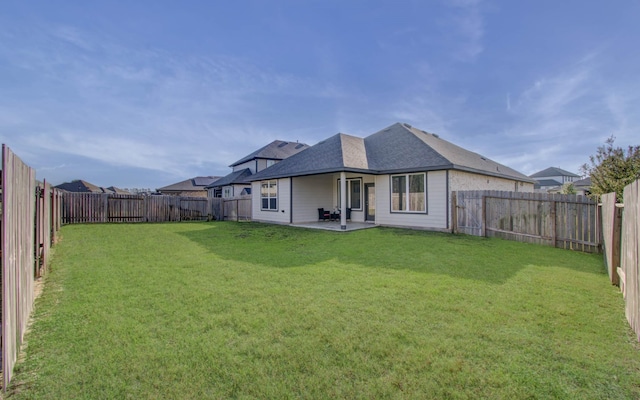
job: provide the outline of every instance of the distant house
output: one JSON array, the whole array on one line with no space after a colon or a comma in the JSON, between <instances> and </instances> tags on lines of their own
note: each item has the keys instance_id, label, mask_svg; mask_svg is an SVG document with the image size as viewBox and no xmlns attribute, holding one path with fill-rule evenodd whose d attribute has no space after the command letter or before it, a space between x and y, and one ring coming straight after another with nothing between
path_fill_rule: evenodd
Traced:
<instances>
[{"instance_id":1,"label":"distant house","mask_svg":"<svg viewBox=\"0 0 640 400\"><path fill-rule=\"evenodd\" d=\"M580 176L574 173L555 167L550 167L529 176L529 177L537 181L535 188L536 191L544 192L555 191L559 192L564 184L574 182L580 179Z\"/></svg>"},{"instance_id":2,"label":"distant house","mask_svg":"<svg viewBox=\"0 0 640 400\"><path fill-rule=\"evenodd\" d=\"M455 145L439 137L406 124L397 123L365 138L342 134L332 136L248 178L252 183L252 218L257 221L292 224L316 221L322 217L320 210L347 210L340 214L341 229L346 229L347 217L354 222L370 222L378 225L407 227L436 230L449 230L451 225L451 192L459 190L496 190L532 192L534 180L506 166Z\"/></svg>"},{"instance_id":3,"label":"distant house","mask_svg":"<svg viewBox=\"0 0 640 400\"><path fill-rule=\"evenodd\" d=\"M124 189L121 189L114 186L110 186L105 189L114 194L125 195L131 194L130 192Z\"/></svg>"},{"instance_id":4,"label":"distant house","mask_svg":"<svg viewBox=\"0 0 640 400\"><path fill-rule=\"evenodd\" d=\"M230 165L233 170L230 174L214 182L207 187L208 197L220 197L227 198L247 194L251 194L251 183L248 179L250 176L308 148L307 144L295 142L290 142L279 140L275 140L269 144L253 152Z\"/></svg>"},{"instance_id":5,"label":"distant house","mask_svg":"<svg viewBox=\"0 0 640 400\"><path fill-rule=\"evenodd\" d=\"M97 186L86 181L82 180L72 180L74 181L64 183L56 186L54 186L58 189L64 190L68 192L81 193L105 193L126 194L130 194L127 191L111 186L107 188Z\"/></svg>"},{"instance_id":6,"label":"distant house","mask_svg":"<svg viewBox=\"0 0 640 400\"><path fill-rule=\"evenodd\" d=\"M207 197L207 186L221 178L218 176L199 176L156 189L157 192L166 195L190 197Z\"/></svg>"},{"instance_id":7,"label":"distant house","mask_svg":"<svg viewBox=\"0 0 640 400\"><path fill-rule=\"evenodd\" d=\"M590 195L591 193L591 179L592 178L589 177L582 179L573 182L574 187L576 191L576 194L581 195Z\"/></svg>"}]
</instances>

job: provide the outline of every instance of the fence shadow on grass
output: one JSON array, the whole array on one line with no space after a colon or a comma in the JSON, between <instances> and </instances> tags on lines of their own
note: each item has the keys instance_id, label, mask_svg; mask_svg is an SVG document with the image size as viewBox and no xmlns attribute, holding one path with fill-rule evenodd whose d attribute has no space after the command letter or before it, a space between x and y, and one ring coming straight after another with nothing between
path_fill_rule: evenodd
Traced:
<instances>
[{"instance_id":1,"label":"fence shadow on grass","mask_svg":"<svg viewBox=\"0 0 640 400\"><path fill-rule=\"evenodd\" d=\"M496 284L504 283L524 268L531 266L565 268L584 273L605 274L600 256L541 246L507 241L498 239L488 239L464 235L388 228L370 229L343 233L256 223L212 222L210 228L185 231L180 233L223 259L277 268L301 267L336 260L342 264L351 264L374 268L402 269L423 273L447 275L456 278L476 280Z\"/></svg>"}]
</instances>

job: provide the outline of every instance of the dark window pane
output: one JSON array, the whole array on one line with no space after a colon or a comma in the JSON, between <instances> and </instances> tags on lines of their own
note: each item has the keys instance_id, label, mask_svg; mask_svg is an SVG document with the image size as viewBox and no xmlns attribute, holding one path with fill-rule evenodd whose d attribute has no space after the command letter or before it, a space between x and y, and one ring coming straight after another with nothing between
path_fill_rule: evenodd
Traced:
<instances>
[{"instance_id":1,"label":"dark window pane","mask_svg":"<svg viewBox=\"0 0 640 400\"><path fill-rule=\"evenodd\" d=\"M350 192L351 203L350 207L354 209L360 209L361 207L360 185L361 182L358 180L355 180L351 181L351 194Z\"/></svg>"}]
</instances>

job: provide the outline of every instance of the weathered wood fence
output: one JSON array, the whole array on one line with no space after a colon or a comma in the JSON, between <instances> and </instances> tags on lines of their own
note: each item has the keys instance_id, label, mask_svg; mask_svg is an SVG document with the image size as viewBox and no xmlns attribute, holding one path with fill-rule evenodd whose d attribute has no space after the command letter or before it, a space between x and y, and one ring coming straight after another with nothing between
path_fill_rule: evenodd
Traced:
<instances>
[{"instance_id":1,"label":"weathered wood fence","mask_svg":"<svg viewBox=\"0 0 640 400\"><path fill-rule=\"evenodd\" d=\"M625 187L623 194L623 204L616 204L616 194L612 193L602 196L602 205L605 261L607 265L607 269L612 283L619 285L625 301L625 312L628 322L640 341L640 179Z\"/></svg>"},{"instance_id":2,"label":"weathered wood fence","mask_svg":"<svg viewBox=\"0 0 640 400\"><path fill-rule=\"evenodd\" d=\"M20 160L7 146L2 145L2 195L0 239L2 298L1 330L3 387L5 391L12 377L12 373L32 309L35 296L35 279L45 272L50 249L60 224L59 194L46 183L38 185L35 179L35 171Z\"/></svg>"},{"instance_id":3,"label":"weathered wood fence","mask_svg":"<svg viewBox=\"0 0 640 400\"><path fill-rule=\"evenodd\" d=\"M596 202L584 196L537 193L490 191L457 191L452 194L452 232L457 233L464 233L477 236L498 237L510 240L548 245L561 248L590 252L599 252L601 243L598 220L598 207Z\"/></svg>"},{"instance_id":4,"label":"weathered wood fence","mask_svg":"<svg viewBox=\"0 0 640 400\"><path fill-rule=\"evenodd\" d=\"M238 221L243 220L247 221L252 219L251 199L251 195L246 195L242 196L238 196L231 198L226 198L222 199L223 209L223 219L226 220Z\"/></svg>"},{"instance_id":5,"label":"weathered wood fence","mask_svg":"<svg viewBox=\"0 0 640 400\"><path fill-rule=\"evenodd\" d=\"M222 212L221 208L222 198L182 197L158 195L147 196L135 195L125 195L94 193L74 193L64 192L62 196L62 220L63 224L86 223L129 222L172 222L192 220L207 220L220 219Z\"/></svg>"}]
</instances>

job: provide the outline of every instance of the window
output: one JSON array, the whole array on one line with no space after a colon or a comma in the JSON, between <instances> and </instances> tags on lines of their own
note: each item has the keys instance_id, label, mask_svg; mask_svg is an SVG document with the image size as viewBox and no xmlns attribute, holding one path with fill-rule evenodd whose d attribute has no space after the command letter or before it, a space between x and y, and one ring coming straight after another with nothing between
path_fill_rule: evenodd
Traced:
<instances>
[{"instance_id":1,"label":"window","mask_svg":"<svg viewBox=\"0 0 640 400\"><path fill-rule=\"evenodd\" d=\"M391 211L398 212L426 212L426 173L417 174L395 175L391 176Z\"/></svg>"},{"instance_id":2,"label":"window","mask_svg":"<svg viewBox=\"0 0 640 400\"><path fill-rule=\"evenodd\" d=\"M276 160L266 160L266 166L267 168L275 164L276 162Z\"/></svg>"},{"instance_id":3,"label":"window","mask_svg":"<svg viewBox=\"0 0 640 400\"><path fill-rule=\"evenodd\" d=\"M224 187L223 192L223 197L226 198L232 197L232 188L230 187Z\"/></svg>"},{"instance_id":4,"label":"window","mask_svg":"<svg viewBox=\"0 0 640 400\"><path fill-rule=\"evenodd\" d=\"M277 211L277 180L271 180L269 181L263 181L261 184L261 209L264 210Z\"/></svg>"},{"instance_id":5,"label":"window","mask_svg":"<svg viewBox=\"0 0 640 400\"><path fill-rule=\"evenodd\" d=\"M347 208L351 208L353 210L362 210L362 178L355 178L346 180L347 190ZM338 187L337 194L337 206L340 207L341 201L341 189L340 180L338 180L337 187Z\"/></svg>"}]
</instances>

